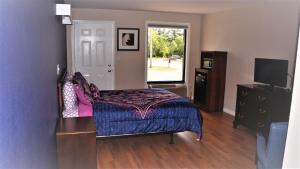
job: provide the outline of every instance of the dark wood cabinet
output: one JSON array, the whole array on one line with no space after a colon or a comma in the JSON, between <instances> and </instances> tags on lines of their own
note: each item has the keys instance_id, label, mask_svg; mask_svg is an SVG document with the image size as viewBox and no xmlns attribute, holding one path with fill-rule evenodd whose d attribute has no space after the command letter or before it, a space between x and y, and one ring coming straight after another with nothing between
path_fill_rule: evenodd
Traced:
<instances>
[{"instance_id":1,"label":"dark wood cabinet","mask_svg":"<svg viewBox=\"0 0 300 169\"><path fill-rule=\"evenodd\" d=\"M201 68L195 70L195 74L194 97L194 103L199 106L203 110L209 112L223 112L224 98L225 86L226 76L226 72L227 52L215 51L202 51L201 54Z\"/></svg>"},{"instance_id":2,"label":"dark wood cabinet","mask_svg":"<svg viewBox=\"0 0 300 169\"><path fill-rule=\"evenodd\" d=\"M289 117L291 98L291 94L290 90L285 90L287 89L266 86L264 85L250 84L248 85L237 85L237 89L236 110L235 119L233 123L235 129L239 124L243 125L256 132L262 132L266 137L268 134L271 121L272 122L284 122L288 121Z\"/></svg>"},{"instance_id":3,"label":"dark wood cabinet","mask_svg":"<svg viewBox=\"0 0 300 169\"><path fill-rule=\"evenodd\" d=\"M97 158L96 135L96 131L94 122L93 118L89 117L81 117L79 118L71 118L59 119L56 131L57 146L58 164L58 169L97 169Z\"/></svg>"}]
</instances>

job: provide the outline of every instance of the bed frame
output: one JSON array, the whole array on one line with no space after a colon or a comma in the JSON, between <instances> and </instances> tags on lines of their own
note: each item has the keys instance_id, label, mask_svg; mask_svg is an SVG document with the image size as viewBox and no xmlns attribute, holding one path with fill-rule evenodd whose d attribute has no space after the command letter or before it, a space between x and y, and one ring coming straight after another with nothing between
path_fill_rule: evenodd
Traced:
<instances>
[{"instance_id":1,"label":"bed frame","mask_svg":"<svg viewBox=\"0 0 300 169\"><path fill-rule=\"evenodd\" d=\"M63 118L62 113L64 109L63 92L63 85L64 85L67 74L67 72L65 69L58 78L57 82L57 86L58 110L58 116L59 118ZM108 138L123 137L139 136L146 135L169 134L170 136L170 140L169 142L170 144L174 144L174 133L176 132L152 132L154 133L150 133L134 134L126 134L122 135L104 136L96 136L97 139L104 139Z\"/></svg>"}]
</instances>

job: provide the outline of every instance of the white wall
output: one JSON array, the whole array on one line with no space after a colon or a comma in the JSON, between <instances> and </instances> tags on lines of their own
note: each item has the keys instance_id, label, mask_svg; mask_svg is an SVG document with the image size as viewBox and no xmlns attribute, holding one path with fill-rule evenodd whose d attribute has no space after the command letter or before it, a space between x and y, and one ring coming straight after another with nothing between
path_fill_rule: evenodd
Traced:
<instances>
[{"instance_id":1,"label":"white wall","mask_svg":"<svg viewBox=\"0 0 300 169\"><path fill-rule=\"evenodd\" d=\"M193 91L194 77L194 69L200 65L200 35L201 15L188 14L176 13L154 12L133 11L121 10L90 9L76 9L72 9L72 16L73 20L111 20L116 22L116 28L140 28L140 51L115 51L115 73L116 77L115 83L116 89L128 89L143 88L145 81L145 35L146 31L145 29L146 21L158 21L167 22L188 23L190 26L190 38L189 42L190 46L189 51L189 60L186 68L187 74L187 82L189 94ZM68 67L71 68L72 62L72 52L71 48L72 42L71 38L72 26L69 26L67 30L68 54Z\"/></svg>"},{"instance_id":2,"label":"white wall","mask_svg":"<svg viewBox=\"0 0 300 169\"><path fill-rule=\"evenodd\" d=\"M300 106L299 102L300 100L300 38L298 41L298 50L296 66L295 76L293 92L292 98L292 102L290 116L288 132L285 151L284 159L283 164L283 168L300 168L300 162L299 158L300 156L300 131L299 133L300 125Z\"/></svg>"},{"instance_id":3,"label":"white wall","mask_svg":"<svg viewBox=\"0 0 300 169\"><path fill-rule=\"evenodd\" d=\"M289 60L289 73L293 73L293 68L296 48L297 34L297 26L299 18L299 2L290 2L284 1L287 3L281 2L272 2L254 5L228 11L205 15L203 18L201 39L202 50L221 50L228 51L228 55L227 66L224 111L233 115L235 114L236 91L236 85L238 84L253 83L254 73L254 59L257 57L284 59Z\"/></svg>"}]
</instances>

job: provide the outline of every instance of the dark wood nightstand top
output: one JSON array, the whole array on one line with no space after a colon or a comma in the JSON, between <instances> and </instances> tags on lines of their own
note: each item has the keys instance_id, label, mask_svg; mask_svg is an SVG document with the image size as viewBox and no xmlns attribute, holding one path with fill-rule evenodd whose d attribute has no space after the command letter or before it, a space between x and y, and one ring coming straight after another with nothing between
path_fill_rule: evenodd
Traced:
<instances>
[{"instance_id":1,"label":"dark wood nightstand top","mask_svg":"<svg viewBox=\"0 0 300 169\"><path fill-rule=\"evenodd\" d=\"M88 133L96 133L96 129L94 119L91 117L79 117L77 118L60 118L58 121L56 132L56 135L77 134Z\"/></svg>"}]
</instances>

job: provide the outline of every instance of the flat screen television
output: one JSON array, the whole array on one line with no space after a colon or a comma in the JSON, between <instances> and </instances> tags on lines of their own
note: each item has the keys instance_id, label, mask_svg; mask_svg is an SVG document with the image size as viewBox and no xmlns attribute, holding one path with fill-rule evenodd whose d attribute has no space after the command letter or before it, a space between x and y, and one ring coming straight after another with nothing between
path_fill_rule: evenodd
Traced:
<instances>
[{"instance_id":1,"label":"flat screen television","mask_svg":"<svg viewBox=\"0 0 300 169\"><path fill-rule=\"evenodd\" d=\"M255 61L254 77L254 81L257 82L268 84L272 86L275 86L286 87L287 83L288 67L288 60L271 59L261 58L256 58Z\"/></svg>"}]
</instances>

